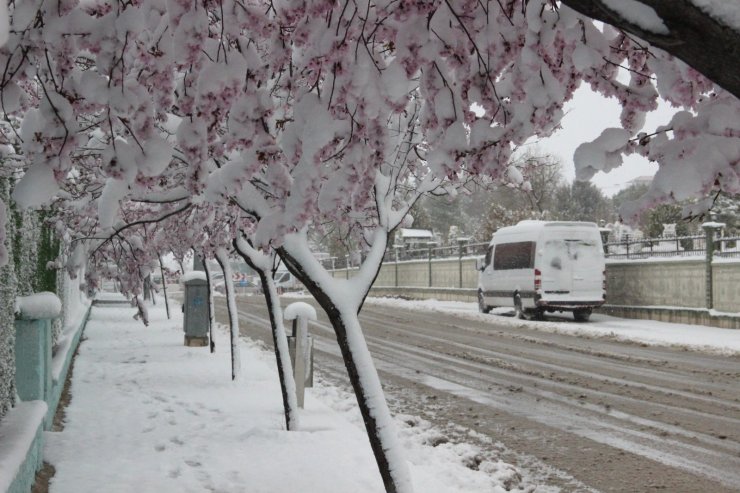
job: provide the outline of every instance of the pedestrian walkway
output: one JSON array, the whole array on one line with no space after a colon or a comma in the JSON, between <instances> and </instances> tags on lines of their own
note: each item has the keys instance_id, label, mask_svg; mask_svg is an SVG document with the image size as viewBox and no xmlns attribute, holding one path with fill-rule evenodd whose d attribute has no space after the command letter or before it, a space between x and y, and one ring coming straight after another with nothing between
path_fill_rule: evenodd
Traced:
<instances>
[{"instance_id":1,"label":"pedestrian walkway","mask_svg":"<svg viewBox=\"0 0 740 493\"><path fill-rule=\"evenodd\" d=\"M321 491L382 491L369 447L353 446L364 441L359 431L347 422L327 422L323 406L309 398L301 432L285 432L279 388L268 363L255 350L243 357L242 382L232 382L227 334L217 333L215 355L206 348L184 347L180 317L167 321L162 309L150 309L151 321L149 328L132 319L132 307L94 307L75 363L71 402L66 411L64 432L49 434L44 458L57 468L50 489L51 493L230 491L270 492ZM351 469L352 474L336 474ZM358 463L367 465L357 470Z\"/></svg>"},{"instance_id":2,"label":"pedestrian walkway","mask_svg":"<svg viewBox=\"0 0 740 493\"><path fill-rule=\"evenodd\" d=\"M216 352L212 355L207 348L184 347L180 306L173 308L173 319L167 320L162 303L150 309L150 326L133 319L134 307L108 304L94 306L75 360L71 390L72 400L66 409L63 432L48 432L43 458L57 469L50 483L50 493L248 492L252 493L339 492L383 492L383 487L362 425L347 419L354 406L353 397L343 397L348 410L344 415L332 409L308 392L299 431L285 431L280 392L273 355L244 340L241 345L242 379L232 383L228 336L224 330L216 331ZM417 492L451 492L504 491L500 484L514 469L500 462L502 474L497 474L495 464L485 473L464 468L462 454L476 451L449 444L438 448L414 446L404 439ZM324 389L324 396L340 391Z\"/></svg>"}]
</instances>

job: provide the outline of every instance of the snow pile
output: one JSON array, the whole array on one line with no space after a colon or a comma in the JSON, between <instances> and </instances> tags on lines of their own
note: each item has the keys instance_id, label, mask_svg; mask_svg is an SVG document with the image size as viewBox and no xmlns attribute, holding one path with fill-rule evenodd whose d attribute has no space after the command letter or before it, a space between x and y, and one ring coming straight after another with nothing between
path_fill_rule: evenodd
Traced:
<instances>
[{"instance_id":1,"label":"snow pile","mask_svg":"<svg viewBox=\"0 0 740 493\"><path fill-rule=\"evenodd\" d=\"M317 320L317 316L315 308L311 305L304 302L294 302L284 309L284 320L294 320L300 318L311 320Z\"/></svg>"},{"instance_id":2,"label":"snow pile","mask_svg":"<svg viewBox=\"0 0 740 493\"><path fill-rule=\"evenodd\" d=\"M55 293L47 292L41 292L30 295L16 298L16 304L15 311L18 316L23 319L50 319L58 317L61 313L62 305L60 300Z\"/></svg>"},{"instance_id":3,"label":"snow pile","mask_svg":"<svg viewBox=\"0 0 740 493\"><path fill-rule=\"evenodd\" d=\"M602 0L608 9L612 10L631 23L638 26L643 29L658 34L668 35L670 32L656 12L653 8L635 0Z\"/></svg>"},{"instance_id":4,"label":"snow pile","mask_svg":"<svg viewBox=\"0 0 740 493\"><path fill-rule=\"evenodd\" d=\"M65 431L47 434L45 460L56 467L50 493L89 491L173 491L270 492L379 493L384 490L354 397L329 386L308 390L299 431L286 432L274 355L249 341L241 341L243 379L231 382L229 352L222 349L211 355L206 348L189 348L182 345L182 314L166 321L162 302L150 309L152 324L147 328L130 320L132 308L94 308L76 360L72 402L66 410ZM515 474L509 465L492 463L473 471L466 462L477 454L472 446L431 443L435 431L416 417L403 417L417 426L403 425L402 441L417 491L433 493L505 492L506 479ZM217 348L227 348L229 335L222 327L214 333ZM347 413L326 407L326 400L339 405Z\"/></svg>"},{"instance_id":5,"label":"snow pile","mask_svg":"<svg viewBox=\"0 0 740 493\"><path fill-rule=\"evenodd\" d=\"M713 327L633 319L623 319L594 313L587 324L574 323L571 313L555 314L546 314L548 321L525 321L513 317L513 310L506 308L496 308L489 314L478 313L477 303L430 300L405 300L393 298L368 298L366 303L412 310L441 312L458 315L467 319L499 326L503 324L548 332L588 337L600 337L659 346L675 346L687 349L722 354L740 354L740 331Z\"/></svg>"},{"instance_id":6,"label":"snow pile","mask_svg":"<svg viewBox=\"0 0 740 493\"><path fill-rule=\"evenodd\" d=\"M184 284L192 280L201 280L206 281L206 275L204 271L191 271L180 277L180 283Z\"/></svg>"},{"instance_id":7,"label":"snow pile","mask_svg":"<svg viewBox=\"0 0 740 493\"><path fill-rule=\"evenodd\" d=\"M456 442L446 433L421 417L409 415L396 415L395 419L407 458L412 464L411 472L416 492L489 492L496 493L524 488L521 473L512 465L491 457L498 453L487 453L478 446L463 442ZM341 416L354 424L359 428L363 427L361 416L357 409L354 395L327 383L319 377L313 389L314 394Z\"/></svg>"},{"instance_id":8,"label":"snow pile","mask_svg":"<svg viewBox=\"0 0 740 493\"><path fill-rule=\"evenodd\" d=\"M0 491L8 491L11 483L19 472L39 428L42 424L47 410L47 404L42 401L32 401L30 402L19 402L3 419L0 423Z\"/></svg>"}]
</instances>

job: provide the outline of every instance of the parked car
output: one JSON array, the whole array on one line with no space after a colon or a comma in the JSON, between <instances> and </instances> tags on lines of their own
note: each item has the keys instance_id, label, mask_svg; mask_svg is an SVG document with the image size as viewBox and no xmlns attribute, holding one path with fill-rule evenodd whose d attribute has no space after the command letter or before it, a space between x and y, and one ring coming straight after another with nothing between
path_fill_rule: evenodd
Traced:
<instances>
[{"instance_id":1,"label":"parked car","mask_svg":"<svg viewBox=\"0 0 740 493\"><path fill-rule=\"evenodd\" d=\"M527 319L541 318L544 312L571 311L576 321L588 321L593 309L604 304L606 296L605 262L601 237L596 224L587 222L523 221L514 226L502 228L494 234L484 259L478 262L479 277L478 298L480 312L487 313L494 307L513 307L518 317Z\"/></svg>"}]
</instances>

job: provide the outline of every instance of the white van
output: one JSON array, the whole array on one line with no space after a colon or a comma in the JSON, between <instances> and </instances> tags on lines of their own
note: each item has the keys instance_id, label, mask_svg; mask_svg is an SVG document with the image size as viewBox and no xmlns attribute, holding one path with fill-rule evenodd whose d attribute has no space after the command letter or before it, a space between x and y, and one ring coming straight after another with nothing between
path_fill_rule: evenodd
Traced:
<instances>
[{"instance_id":1,"label":"white van","mask_svg":"<svg viewBox=\"0 0 740 493\"><path fill-rule=\"evenodd\" d=\"M302 284L293 274L286 270L278 270L275 274L274 279L276 288L286 291L295 290L301 288Z\"/></svg>"},{"instance_id":2,"label":"white van","mask_svg":"<svg viewBox=\"0 0 740 493\"><path fill-rule=\"evenodd\" d=\"M588 222L522 221L516 225L502 228L495 232L484 259L478 262L479 277L478 298L480 311L487 314L493 307L514 307L518 317L527 319L541 318L544 312L572 311L576 321L588 321L593 308L604 304L606 293L605 262L602 241L597 224Z\"/></svg>"}]
</instances>

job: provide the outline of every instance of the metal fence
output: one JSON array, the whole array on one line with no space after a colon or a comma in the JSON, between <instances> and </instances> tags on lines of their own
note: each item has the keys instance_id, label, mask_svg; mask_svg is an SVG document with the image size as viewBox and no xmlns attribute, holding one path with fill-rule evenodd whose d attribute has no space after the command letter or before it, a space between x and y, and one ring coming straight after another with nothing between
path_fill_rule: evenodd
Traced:
<instances>
[{"instance_id":1,"label":"metal fence","mask_svg":"<svg viewBox=\"0 0 740 493\"><path fill-rule=\"evenodd\" d=\"M620 241L611 241L604 243L605 257L619 259L636 259L656 257L702 257L706 255L707 245L705 235L693 235L689 236L680 236L649 238L626 238ZM740 237L721 237L714 239L714 257L740 257Z\"/></svg>"},{"instance_id":2,"label":"metal fence","mask_svg":"<svg viewBox=\"0 0 740 493\"><path fill-rule=\"evenodd\" d=\"M411 249L399 248L394 248L386 250L383 261L385 263L399 261L444 259L473 256L484 256L489 243L471 243L453 246L435 247ZM323 266L328 269L332 270L350 268L359 266L363 259L360 255L356 254L342 257L332 257L321 260Z\"/></svg>"},{"instance_id":3,"label":"metal fence","mask_svg":"<svg viewBox=\"0 0 740 493\"><path fill-rule=\"evenodd\" d=\"M706 254L706 237L702 235L674 237L638 238L626 236L619 241L609 241L604 244L605 257L610 258L634 259L651 257L702 256Z\"/></svg>"},{"instance_id":4,"label":"metal fence","mask_svg":"<svg viewBox=\"0 0 740 493\"><path fill-rule=\"evenodd\" d=\"M384 262L432 259L443 259L459 257L476 256L484 256L489 243L469 243L454 246L434 247L415 249L408 249L398 248L386 251Z\"/></svg>"},{"instance_id":5,"label":"metal fence","mask_svg":"<svg viewBox=\"0 0 740 493\"><path fill-rule=\"evenodd\" d=\"M698 257L706 255L706 235L691 235L689 236L672 236L651 238L633 237L626 236L618 241L604 241L604 250L606 258L621 259L642 259L654 257ZM386 251L383 263L400 261L446 259L473 256L484 256L489 243L471 243L453 246L435 247L416 249L393 248ZM714 238L714 257L740 258L740 236ZM334 257L322 260L324 267L331 270L358 267L363 258L358 254L341 257Z\"/></svg>"}]
</instances>

